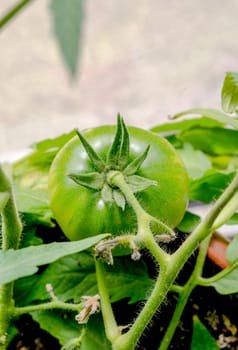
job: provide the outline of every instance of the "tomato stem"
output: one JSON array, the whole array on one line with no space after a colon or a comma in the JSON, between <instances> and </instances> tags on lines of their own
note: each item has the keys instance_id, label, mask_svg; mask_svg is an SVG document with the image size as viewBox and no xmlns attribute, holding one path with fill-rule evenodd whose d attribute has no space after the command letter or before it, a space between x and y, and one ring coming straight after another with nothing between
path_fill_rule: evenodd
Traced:
<instances>
[{"instance_id":1,"label":"tomato stem","mask_svg":"<svg viewBox=\"0 0 238 350\"><path fill-rule=\"evenodd\" d=\"M196 286L197 286L202 274L205 261L206 255L210 240L211 236L208 236L202 243L199 251L194 269L186 284L176 291L179 295L176 306L171 319L168 327L158 349L159 350L167 350L173 337L178 325L185 307L192 292Z\"/></svg>"},{"instance_id":2,"label":"tomato stem","mask_svg":"<svg viewBox=\"0 0 238 350\"><path fill-rule=\"evenodd\" d=\"M124 195L127 201L131 206L136 214L137 220L138 229L137 234L137 241L139 241L142 246L153 250L152 254L155 256L159 264L165 264L169 256L165 251L163 251L155 241L154 235L151 231L150 224L155 221L162 230L173 237L174 237L174 233L172 229L157 219L148 214L141 206L139 202L136 198L129 186L126 182L124 176L121 172L117 171L112 171L108 173L107 178L108 182L112 185L117 186Z\"/></svg>"},{"instance_id":3,"label":"tomato stem","mask_svg":"<svg viewBox=\"0 0 238 350\"><path fill-rule=\"evenodd\" d=\"M155 285L144 307L128 332L118 337L113 345L113 350L134 350L145 328L165 298L168 292L171 288L180 270L181 270L188 259L202 241L202 248L198 256L196 265L192 274L185 286L176 290L180 293L179 302L172 319L170 323L176 322L169 327L164 339L159 349L166 350L168 347L174 333L178 321L192 291L197 284L207 285L206 282L210 282L214 280L210 278L207 280L201 277L214 221L215 221L220 212L234 195L238 188L238 172L232 182L217 201L204 219L190 235L187 239L167 261L167 264L162 265L160 269L158 278L155 283ZM150 252L154 255L157 250L154 253L151 248ZM231 268L228 267L226 271L230 272ZM226 272L222 272L222 274L226 274ZM218 276L214 276L215 280Z\"/></svg>"},{"instance_id":4,"label":"tomato stem","mask_svg":"<svg viewBox=\"0 0 238 350\"><path fill-rule=\"evenodd\" d=\"M14 194L12 188L11 181L9 177L6 173L0 165L0 193L4 194L5 203L2 202L1 215L2 220L1 235L1 248L3 252L9 249L16 249L18 248L22 231L22 224L18 213ZM14 301L13 303L13 282L10 283L1 285L0 288L0 349L6 349L7 336L7 332L10 321L12 317Z\"/></svg>"},{"instance_id":5,"label":"tomato stem","mask_svg":"<svg viewBox=\"0 0 238 350\"><path fill-rule=\"evenodd\" d=\"M37 311L43 311L47 310L58 309L78 312L82 310L83 306L82 307L82 303L76 304L70 303L66 303L59 300L54 300L49 302L43 303L36 305L32 305L20 307L15 307L13 310L13 316L16 317L25 314Z\"/></svg>"},{"instance_id":6,"label":"tomato stem","mask_svg":"<svg viewBox=\"0 0 238 350\"><path fill-rule=\"evenodd\" d=\"M119 188L126 198L128 203L129 203L135 212L137 218L138 228L138 235L143 235L143 233L145 226L152 222L156 222L161 228L164 232L172 236L174 236L174 231L168 226L164 223L158 219L153 217L146 212L142 207L138 200L136 198L126 181L124 175L119 171L110 171L107 175L107 179L108 183ZM142 225L142 230L141 228Z\"/></svg>"},{"instance_id":7,"label":"tomato stem","mask_svg":"<svg viewBox=\"0 0 238 350\"><path fill-rule=\"evenodd\" d=\"M97 259L95 263L96 265L96 273L99 292L100 296L101 304L101 308L104 321L105 330L107 337L112 343L119 337L121 333L119 328L116 322L111 305L110 300L108 293L107 287L105 281L105 271L102 260Z\"/></svg>"}]
</instances>

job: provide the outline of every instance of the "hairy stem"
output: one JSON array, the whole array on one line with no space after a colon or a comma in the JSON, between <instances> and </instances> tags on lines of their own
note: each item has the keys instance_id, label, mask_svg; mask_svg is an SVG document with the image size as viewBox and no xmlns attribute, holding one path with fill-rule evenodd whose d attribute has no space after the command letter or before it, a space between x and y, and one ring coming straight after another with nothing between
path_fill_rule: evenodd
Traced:
<instances>
[{"instance_id":1,"label":"hairy stem","mask_svg":"<svg viewBox=\"0 0 238 350\"><path fill-rule=\"evenodd\" d=\"M158 350L167 350L178 326L180 319L187 304L189 298L192 292L198 283L200 277L202 273L208 247L210 240L209 236L202 244L201 248L199 252L195 266L192 274L187 282L179 291L179 295L177 303L174 312L164 336Z\"/></svg>"},{"instance_id":2,"label":"hairy stem","mask_svg":"<svg viewBox=\"0 0 238 350\"><path fill-rule=\"evenodd\" d=\"M156 311L163 301L166 295L172 286L177 275L193 252L204 239L210 235L214 221L222 209L229 201L237 190L238 188L238 173L231 183L214 205L206 217L197 227L177 251L167 260L167 264L165 268L160 270L160 273L153 290L140 314L138 316L135 322L129 331L125 334L119 337L114 344L113 350L134 350L141 335ZM206 249L204 247L204 251L201 255L194 276L198 277L202 270L203 264L204 262ZM185 295L185 301L181 305L181 309L192 289L192 285L188 285L187 295ZM164 256L160 260L165 261ZM120 183L118 180L116 184Z\"/></svg>"},{"instance_id":3,"label":"hairy stem","mask_svg":"<svg viewBox=\"0 0 238 350\"><path fill-rule=\"evenodd\" d=\"M12 187L11 181L10 179L3 170L0 166L0 192L8 193L9 197L5 205L2 210L1 217L2 215L2 224L1 237L2 235L1 249L5 251L11 248L16 249L18 248L22 231L22 225L17 208L16 203L15 196Z\"/></svg>"},{"instance_id":4,"label":"hairy stem","mask_svg":"<svg viewBox=\"0 0 238 350\"><path fill-rule=\"evenodd\" d=\"M164 229L164 231L174 237L174 233L172 229L160 221L154 218L145 211L141 206L139 202L134 195L129 186L126 182L122 173L118 171L111 171L108 175L108 182L115 186L119 188L126 198L127 202L131 205L136 215L138 228L137 234L137 238L145 247L149 248L147 243L149 242L153 248L152 255L156 254L156 258L159 264L166 264L169 255L161 249L158 245L153 243L155 240L150 228L150 224L152 221L156 221L160 227Z\"/></svg>"},{"instance_id":5,"label":"hairy stem","mask_svg":"<svg viewBox=\"0 0 238 350\"><path fill-rule=\"evenodd\" d=\"M229 274L235 269L238 267L238 262L234 263L223 270L222 270L213 276L207 278L203 277L200 277L198 280L198 284L205 287L209 287L210 286L214 283L218 281L223 278Z\"/></svg>"},{"instance_id":6,"label":"hairy stem","mask_svg":"<svg viewBox=\"0 0 238 350\"><path fill-rule=\"evenodd\" d=\"M8 199L2 209L1 216L2 220L1 237L2 242L1 244L1 248L4 252L9 249L16 249L18 248L22 231L22 226L17 209L15 198L12 188L11 180L9 178L0 166L0 192L9 194ZM14 307L13 296L13 281L11 283L0 285L0 349L3 350L6 348L7 332L9 326L10 320L12 316Z\"/></svg>"},{"instance_id":7,"label":"hairy stem","mask_svg":"<svg viewBox=\"0 0 238 350\"><path fill-rule=\"evenodd\" d=\"M160 305L164 300L173 281L175 277L171 275L168 271L165 272L161 271L159 276L151 293L144 307L136 319L134 323L128 332L119 337L113 345L113 350L134 350L142 334L156 312L156 311Z\"/></svg>"},{"instance_id":8,"label":"hairy stem","mask_svg":"<svg viewBox=\"0 0 238 350\"><path fill-rule=\"evenodd\" d=\"M82 310L83 306L82 307L82 303L78 304L66 303L62 302L59 300L55 300L53 301L52 301L36 305L32 305L21 307L15 307L13 311L13 315L14 317L19 316L23 314L30 313L36 311L41 311L55 309L59 309L78 312Z\"/></svg>"},{"instance_id":9,"label":"hairy stem","mask_svg":"<svg viewBox=\"0 0 238 350\"><path fill-rule=\"evenodd\" d=\"M214 204L213 206L206 216L189 236L183 244L179 248L170 258L176 263L183 266L185 262L186 262L193 252L198 246L211 232L213 228L213 224L223 208L224 208L233 196L238 190L238 173L237 173L230 184L223 193Z\"/></svg>"},{"instance_id":10,"label":"hairy stem","mask_svg":"<svg viewBox=\"0 0 238 350\"><path fill-rule=\"evenodd\" d=\"M116 322L111 305L105 281L105 270L103 264L103 262L99 260L96 260L96 273L99 292L100 296L101 304L101 308L104 322L105 330L108 339L113 343L117 337L121 334Z\"/></svg>"}]
</instances>

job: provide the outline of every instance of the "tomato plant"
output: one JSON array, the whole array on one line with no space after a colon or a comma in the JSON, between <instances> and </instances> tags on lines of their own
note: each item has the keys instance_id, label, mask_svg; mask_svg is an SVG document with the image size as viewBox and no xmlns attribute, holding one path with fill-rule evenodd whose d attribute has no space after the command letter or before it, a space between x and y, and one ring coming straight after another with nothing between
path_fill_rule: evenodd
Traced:
<instances>
[{"instance_id":1,"label":"tomato plant","mask_svg":"<svg viewBox=\"0 0 238 350\"><path fill-rule=\"evenodd\" d=\"M173 147L163 138L149 131L133 127L125 127L123 120L119 117L117 126L102 126L87 130L72 139L60 150L52 164L49 176L49 190L51 201L51 206L56 220L68 238L72 240L77 240L100 233L106 232L117 234L136 231L136 217L120 191L108 183L107 174L112 170L118 170L123 173L128 183L144 208L152 215L171 227L175 227L181 220L185 212L188 198L188 178L184 165Z\"/></svg>"},{"instance_id":2,"label":"tomato plant","mask_svg":"<svg viewBox=\"0 0 238 350\"><path fill-rule=\"evenodd\" d=\"M49 345L48 337L44 340L45 348L79 349L132 350L137 348L166 350L171 347L195 350L203 346L210 349L224 348L228 339L228 347L237 346L237 294L232 299L229 294L237 293L238 240L237 234L226 248L226 261L221 259L219 265L222 269L207 269L207 256L211 257L217 249L214 243L214 231L221 230L224 223L231 225L238 222L237 207L238 180L237 145L229 140L238 136L237 109L238 82L236 73L229 73L223 92L226 106L232 115L209 109L192 109L193 113L203 113L205 117L161 125L154 128L154 132L166 132L167 140L173 144L179 157L167 141L153 133L132 127L127 128L119 115L117 126L106 126L84 131L62 135L53 140L44 140L34 145L34 151L25 158L14 164L12 171L5 165L0 166L0 231L1 239L0 262L0 350L15 349L21 344L30 348L29 335L33 334L32 345L40 338L44 329L54 345ZM68 243L59 227L51 220L56 218L60 223L65 223L66 233L70 239L77 239L91 234L95 228L95 236ZM209 203L206 215L201 217L193 214L194 201ZM189 208L179 225L186 203L187 189L187 176L179 156L184 160L189 177ZM122 244L132 252L131 256L111 254L113 250ZM51 204L53 211L57 205L61 213L52 214L46 184L49 174ZM214 330L213 310L222 319ZM229 298L216 298L213 288L220 294L227 294ZM99 233L110 229L115 236ZM218 127L224 141L216 138ZM207 137L208 133L213 141L208 148ZM36 323L40 326L39 332L31 328ZM77 220L81 222L82 230L77 227ZM159 318L153 318L159 309ZM158 237L155 233L167 233ZM164 303L169 298L173 303ZM22 322L27 328L22 331ZM176 225L176 233L171 227Z\"/></svg>"}]
</instances>

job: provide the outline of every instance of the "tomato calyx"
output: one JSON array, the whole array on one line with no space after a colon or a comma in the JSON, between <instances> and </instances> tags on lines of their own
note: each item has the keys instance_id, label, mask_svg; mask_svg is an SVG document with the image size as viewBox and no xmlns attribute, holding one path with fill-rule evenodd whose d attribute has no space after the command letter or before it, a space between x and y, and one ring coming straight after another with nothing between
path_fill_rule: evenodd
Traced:
<instances>
[{"instance_id":1,"label":"tomato calyx","mask_svg":"<svg viewBox=\"0 0 238 350\"><path fill-rule=\"evenodd\" d=\"M116 205L124 210L126 203L126 199L120 189L112 185L107 179L108 179L107 175L112 171L118 171L122 173L126 181L130 187L133 193L145 190L151 186L158 185L156 181L146 178L136 174L139 169L146 158L150 148L149 144L140 155L130 161L130 140L128 131L122 117L118 114L117 121L117 127L114 139L108 152L105 160L101 158L80 132L77 129L76 132L88 156L95 171L86 173L70 174L68 176L79 185L83 186L94 191L101 191L102 199L106 202L114 202Z\"/></svg>"}]
</instances>

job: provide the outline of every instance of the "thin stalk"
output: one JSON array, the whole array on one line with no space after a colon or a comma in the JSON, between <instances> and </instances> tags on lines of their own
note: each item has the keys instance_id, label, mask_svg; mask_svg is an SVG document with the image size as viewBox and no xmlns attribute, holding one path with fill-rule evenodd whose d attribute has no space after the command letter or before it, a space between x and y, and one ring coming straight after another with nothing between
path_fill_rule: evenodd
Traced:
<instances>
[{"instance_id":1,"label":"thin stalk","mask_svg":"<svg viewBox=\"0 0 238 350\"><path fill-rule=\"evenodd\" d=\"M1 215L2 219L1 238L2 242L1 244L1 248L4 252L9 249L16 249L18 248L22 231L22 226L20 218L17 209L14 193L13 193L11 181L0 166L0 192L7 193L9 194L9 197L2 209ZM13 294L13 281L11 283L0 285L0 349L5 350L6 348L7 332L13 312L14 307Z\"/></svg>"},{"instance_id":2,"label":"thin stalk","mask_svg":"<svg viewBox=\"0 0 238 350\"><path fill-rule=\"evenodd\" d=\"M61 309L71 311L77 311L75 312L81 311L83 307L81 302L80 304L65 303L58 300L54 300L54 301L44 303L36 305L33 305L21 307L15 307L13 311L13 315L14 317L29 313L36 311L41 311L53 309Z\"/></svg>"},{"instance_id":3,"label":"thin stalk","mask_svg":"<svg viewBox=\"0 0 238 350\"><path fill-rule=\"evenodd\" d=\"M223 270L222 270L213 276L207 278L203 277L200 277L198 280L198 284L205 287L209 287L210 286L214 283L218 281L226 276L230 273L235 269L238 267L238 262L235 263L229 266Z\"/></svg>"},{"instance_id":4,"label":"thin stalk","mask_svg":"<svg viewBox=\"0 0 238 350\"><path fill-rule=\"evenodd\" d=\"M11 20L17 15L17 13L29 3L35 0L21 0L8 11L0 20L0 29L2 28Z\"/></svg>"},{"instance_id":5,"label":"thin stalk","mask_svg":"<svg viewBox=\"0 0 238 350\"><path fill-rule=\"evenodd\" d=\"M3 209L1 214L2 218L2 230L1 237L2 235L1 249L5 251L11 248L16 249L18 248L22 231L22 225L17 208L15 197L12 187L11 181L10 179L3 170L0 165L0 192L7 193L10 195Z\"/></svg>"},{"instance_id":6,"label":"thin stalk","mask_svg":"<svg viewBox=\"0 0 238 350\"><path fill-rule=\"evenodd\" d=\"M115 339L119 337L121 333L119 328L116 322L113 311L111 305L107 287L105 281L105 270L103 264L103 262L99 260L96 260L95 265L96 263L96 274L99 292L101 304L101 308L104 322L105 330L108 339L113 343Z\"/></svg>"},{"instance_id":7,"label":"thin stalk","mask_svg":"<svg viewBox=\"0 0 238 350\"><path fill-rule=\"evenodd\" d=\"M192 292L198 283L198 281L202 273L209 244L210 240L209 236L203 243L199 252L195 266L192 274L186 284L180 289L178 300L174 312L164 336L158 349L159 350L167 350L171 342L180 320L187 303Z\"/></svg>"},{"instance_id":8,"label":"thin stalk","mask_svg":"<svg viewBox=\"0 0 238 350\"><path fill-rule=\"evenodd\" d=\"M209 211L207 215L189 236L186 240L177 250L170 258L180 265L183 266L193 252L204 239L211 233L213 225L216 219L221 211L227 204L233 196L238 190L238 171L230 184L223 193L214 204L210 211Z\"/></svg>"},{"instance_id":9,"label":"thin stalk","mask_svg":"<svg viewBox=\"0 0 238 350\"><path fill-rule=\"evenodd\" d=\"M136 319L129 331L118 338L113 345L113 350L134 350L142 334L161 304L164 300L175 278L175 274L171 274L170 270L165 271L160 271L159 276L151 293L142 310Z\"/></svg>"},{"instance_id":10,"label":"thin stalk","mask_svg":"<svg viewBox=\"0 0 238 350\"><path fill-rule=\"evenodd\" d=\"M188 300L190 295L194 288L194 284L190 281L189 285L180 292L178 300L172 317L170 321L169 325L163 338L158 349L159 350L167 350L170 344L178 325L183 312Z\"/></svg>"}]
</instances>

